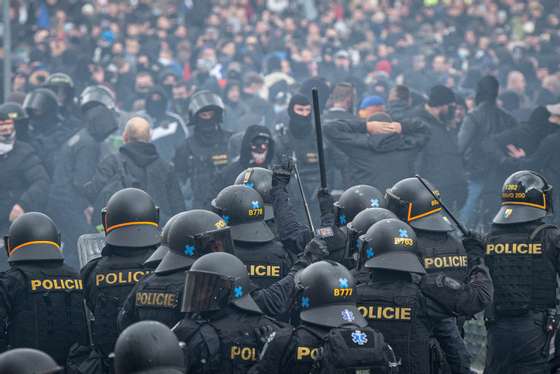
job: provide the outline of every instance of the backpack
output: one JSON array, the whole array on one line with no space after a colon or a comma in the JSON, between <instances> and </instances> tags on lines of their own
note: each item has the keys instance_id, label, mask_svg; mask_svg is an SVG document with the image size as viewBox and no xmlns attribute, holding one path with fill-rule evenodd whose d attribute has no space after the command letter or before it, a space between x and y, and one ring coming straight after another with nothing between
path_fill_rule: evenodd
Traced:
<instances>
[{"instance_id":1,"label":"backpack","mask_svg":"<svg viewBox=\"0 0 560 374\"><path fill-rule=\"evenodd\" d=\"M356 326L346 326L332 329L328 335L322 338L324 342L315 360L311 374L388 374L398 373L398 368L399 364L391 347L385 343L383 335L377 331L369 327L360 328Z\"/></svg>"}]
</instances>

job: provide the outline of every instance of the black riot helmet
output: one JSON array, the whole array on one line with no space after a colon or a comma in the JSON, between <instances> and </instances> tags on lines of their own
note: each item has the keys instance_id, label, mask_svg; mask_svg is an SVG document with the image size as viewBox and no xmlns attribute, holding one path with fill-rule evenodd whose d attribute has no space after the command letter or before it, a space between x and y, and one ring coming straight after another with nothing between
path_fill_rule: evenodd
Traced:
<instances>
[{"instance_id":1,"label":"black riot helmet","mask_svg":"<svg viewBox=\"0 0 560 374\"><path fill-rule=\"evenodd\" d=\"M52 374L61 373L65 370L58 365L54 359L44 352L35 349L27 348L16 348L0 354L0 373L7 374Z\"/></svg>"},{"instance_id":2,"label":"black riot helmet","mask_svg":"<svg viewBox=\"0 0 560 374\"><path fill-rule=\"evenodd\" d=\"M397 219L396 215L387 209L381 208L367 208L356 215L352 221L347 224L348 231L347 232L347 253L354 256L358 255L359 243L359 237L365 234L372 225L384 219L388 219L390 218ZM361 253L358 257L363 259L365 257Z\"/></svg>"},{"instance_id":3,"label":"black riot helmet","mask_svg":"<svg viewBox=\"0 0 560 374\"><path fill-rule=\"evenodd\" d=\"M23 109L31 120L45 120L54 118L58 115L59 111L58 99L54 92L46 88L37 88L26 95L23 105Z\"/></svg>"},{"instance_id":4,"label":"black riot helmet","mask_svg":"<svg viewBox=\"0 0 560 374\"><path fill-rule=\"evenodd\" d=\"M61 241L60 234L55 224L47 215L37 212L28 212L20 216L11 224L7 235L4 239L4 243L8 256L8 263L24 261L64 260L61 248Z\"/></svg>"},{"instance_id":5,"label":"black riot helmet","mask_svg":"<svg viewBox=\"0 0 560 374\"><path fill-rule=\"evenodd\" d=\"M250 294L252 287L246 265L234 255L222 252L206 254L195 261L186 274L182 308L182 312L209 312L219 310L230 303L243 310L258 313L263 313Z\"/></svg>"},{"instance_id":6,"label":"black riot helmet","mask_svg":"<svg viewBox=\"0 0 560 374\"><path fill-rule=\"evenodd\" d=\"M72 79L69 75L62 73L55 73L50 75L49 75L43 86L53 91L57 95L60 106L66 105L72 102L74 98L75 94L75 87L74 83Z\"/></svg>"},{"instance_id":7,"label":"black riot helmet","mask_svg":"<svg viewBox=\"0 0 560 374\"><path fill-rule=\"evenodd\" d=\"M153 321L142 321L133 324L125 329L120 335L115 343L114 358L114 366L115 374L179 374L185 372L184 354L176 335L165 325L159 322Z\"/></svg>"},{"instance_id":8,"label":"black riot helmet","mask_svg":"<svg viewBox=\"0 0 560 374\"><path fill-rule=\"evenodd\" d=\"M501 207L494 219L493 222L497 224L511 224L535 221L543 218L553 212L552 199L552 186L548 184L544 177L533 171L525 170L516 172L508 177L502 186Z\"/></svg>"},{"instance_id":9,"label":"black riot helmet","mask_svg":"<svg viewBox=\"0 0 560 374\"><path fill-rule=\"evenodd\" d=\"M365 268L391 270L422 274L426 273L419 259L419 252L417 246L417 239L414 230L407 224L397 219L384 219L371 226L366 233L360 237L360 253L365 255L365 260L360 259L361 264L365 262Z\"/></svg>"},{"instance_id":10,"label":"black riot helmet","mask_svg":"<svg viewBox=\"0 0 560 374\"><path fill-rule=\"evenodd\" d=\"M272 197L271 193L272 183L272 171L268 169L260 167L252 167L245 170L236 177L235 184L238 185L244 185L255 189L260 194L263 199L265 208L265 222L274 218L274 213L272 203Z\"/></svg>"},{"instance_id":11,"label":"black riot helmet","mask_svg":"<svg viewBox=\"0 0 560 374\"><path fill-rule=\"evenodd\" d=\"M103 85L95 85L86 87L82 92L79 99L80 109L84 112L91 107L97 105L103 105L109 109L116 110L115 97L113 92L107 87Z\"/></svg>"},{"instance_id":12,"label":"black riot helmet","mask_svg":"<svg viewBox=\"0 0 560 374\"><path fill-rule=\"evenodd\" d=\"M357 299L354 279L351 273L342 265L333 261L320 261L310 265L296 274L295 281L298 294L297 301L301 320L312 324L334 328L350 323L364 328L367 324L356 306Z\"/></svg>"},{"instance_id":13,"label":"black riot helmet","mask_svg":"<svg viewBox=\"0 0 560 374\"><path fill-rule=\"evenodd\" d=\"M254 189L243 185L232 185L223 189L212 202L213 210L220 215L231 228L232 238L237 241L260 243L269 242L274 239L274 235L264 220L264 204L263 199L259 193Z\"/></svg>"},{"instance_id":14,"label":"black riot helmet","mask_svg":"<svg viewBox=\"0 0 560 374\"><path fill-rule=\"evenodd\" d=\"M178 213L180 214L175 215L168 220L163 229L161 235L161 241L159 246L149 258L145 261L143 265L149 268L153 268L157 267L162 260L164 256L168 253L169 249L168 241L170 228L174 219L182 213Z\"/></svg>"},{"instance_id":15,"label":"black riot helmet","mask_svg":"<svg viewBox=\"0 0 560 374\"><path fill-rule=\"evenodd\" d=\"M111 246L124 247L148 247L160 244L159 219L159 209L155 204L150 195L140 189L132 188L127 188L119 191L113 194L108 201L106 207L102 209L102 222L106 238L106 243ZM106 246L103 254L110 247Z\"/></svg>"},{"instance_id":16,"label":"black riot helmet","mask_svg":"<svg viewBox=\"0 0 560 374\"><path fill-rule=\"evenodd\" d=\"M415 229L430 231L445 232L449 232L454 230L448 218L444 213L440 204L421 182L416 178L407 178L398 182L392 187L386 191L386 200L387 208L397 215L398 218L407 223ZM439 198L440 194L428 181L425 181L432 192Z\"/></svg>"},{"instance_id":17,"label":"black riot helmet","mask_svg":"<svg viewBox=\"0 0 560 374\"><path fill-rule=\"evenodd\" d=\"M358 213L367 208L378 207L382 207L384 202L382 193L374 187L367 185L356 185L344 191L337 202L335 202L335 216L337 226L343 226L352 221Z\"/></svg>"},{"instance_id":18,"label":"black riot helmet","mask_svg":"<svg viewBox=\"0 0 560 374\"><path fill-rule=\"evenodd\" d=\"M197 120L197 116L199 112L214 110L216 118L215 123L222 123L223 113L225 106L222 100L219 96L212 92L207 90L202 90L193 94L191 97L188 108L190 123L195 124Z\"/></svg>"},{"instance_id":19,"label":"black riot helmet","mask_svg":"<svg viewBox=\"0 0 560 374\"><path fill-rule=\"evenodd\" d=\"M156 273L160 274L165 273L188 269L194 262L198 258L205 254L213 252L233 252L233 243L231 237L230 229L222 218L215 213L205 210L196 209L180 213L174 217L169 229L167 237L167 244L169 249L156 269Z\"/></svg>"}]
</instances>

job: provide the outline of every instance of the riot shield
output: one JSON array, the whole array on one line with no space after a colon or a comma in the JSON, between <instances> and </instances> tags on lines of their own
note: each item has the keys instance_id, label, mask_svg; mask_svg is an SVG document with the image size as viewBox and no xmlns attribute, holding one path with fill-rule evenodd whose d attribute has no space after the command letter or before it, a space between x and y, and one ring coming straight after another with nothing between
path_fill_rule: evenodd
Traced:
<instances>
[{"instance_id":1,"label":"riot shield","mask_svg":"<svg viewBox=\"0 0 560 374\"><path fill-rule=\"evenodd\" d=\"M92 260L96 258L101 257L101 252L105 245L105 237L103 233L96 233L92 234L84 234L80 236L77 243L77 247L79 260L80 270L88 263Z\"/></svg>"}]
</instances>

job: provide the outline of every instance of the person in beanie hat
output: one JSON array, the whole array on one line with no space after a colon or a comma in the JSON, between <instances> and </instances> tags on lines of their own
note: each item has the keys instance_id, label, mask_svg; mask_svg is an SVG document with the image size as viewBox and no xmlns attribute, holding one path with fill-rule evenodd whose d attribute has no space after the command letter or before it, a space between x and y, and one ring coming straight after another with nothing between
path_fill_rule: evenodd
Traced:
<instances>
[{"instance_id":1,"label":"person in beanie hat","mask_svg":"<svg viewBox=\"0 0 560 374\"><path fill-rule=\"evenodd\" d=\"M358 112L359 118L366 119L372 116L373 114L383 112L385 111L385 100L380 96L366 96L360 104Z\"/></svg>"},{"instance_id":2,"label":"person in beanie hat","mask_svg":"<svg viewBox=\"0 0 560 374\"><path fill-rule=\"evenodd\" d=\"M431 181L445 193L447 202L453 206L461 207L466 197L465 179L461 156L457 149L457 141L456 132L453 127L454 123L456 102L456 96L450 88L440 85L436 85L430 89L428 101L425 105L413 111L412 116L425 124L430 130L431 135L428 143L422 151L418 169L419 174Z\"/></svg>"},{"instance_id":3,"label":"person in beanie hat","mask_svg":"<svg viewBox=\"0 0 560 374\"><path fill-rule=\"evenodd\" d=\"M501 183L506 177L505 172L500 165L501 154L492 147L490 138L499 133L517 127L517 121L509 114L497 106L496 101L499 89L499 83L495 77L488 75L482 78L477 84L475 99L476 107L465 118L458 134L458 149L462 155L467 175L467 182L468 196L460 215L461 220L468 224L474 224L475 209L480 199L484 202L485 211L480 216L483 222L489 222L491 212L497 211L498 199Z\"/></svg>"}]
</instances>

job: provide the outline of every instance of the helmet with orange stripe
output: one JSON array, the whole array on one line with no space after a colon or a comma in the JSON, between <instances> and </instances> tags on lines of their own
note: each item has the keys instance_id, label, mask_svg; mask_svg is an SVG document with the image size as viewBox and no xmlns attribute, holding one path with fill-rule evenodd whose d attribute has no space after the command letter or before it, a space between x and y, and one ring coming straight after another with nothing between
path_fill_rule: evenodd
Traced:
<instances>
[{"instance_id":1,"label":"helmet with orange stripe","mask_svg":"<svg viewBox=\"0 0 560 374\"><path fill-rule=\"evenodd\" d=\"M386 199L386 208L394 213L401 220L407 223L416 230L420 230L442 232L449 232L454 230L447 216L445 215L439 202L421 183L417 178L407 178L398 182L392 187L386 190L385 201ZM430 183L426 181L428 186L437 197L440 193Z\"/></svg>"},{"instance_id":2,"label":"helmet with orange stripe","mask_svg":"<svg viewBox=\"0 0 560 374\"><path fill-rule=\"evenodd\" d=\"M548 184L544 177L533 171L527 170L523 170L514 173L507 178L502 188L501 203L501 207L494 219L493 222L497 224L511 224L535 221L543 218L553 212L552 201L552 186Z\"/></svg>"},{"instance_id":3,"label":"helmet with orange stripe","mask_svg":"<svg viewBox=\"0 0 560 374\"><path fill-rule=\"evenodd\" d=\"M155 204L150 195L140 189L132 188L125 188L113 194L102 211L102 221L108 246L105 247L102 253L106 255L111 246L121 247L140 248L159 245L161 241L159 227L159 209Z\"/></svg>"},{"instance_id":4,"label":"helmet with orange stripe","mask_svg":"<svg viewBox=\"0 0 560 374\"><path fill-rule=\"evenodd\" d=\"M47 215L37 212L28 212L20 216L11 224L8 234L4 239L5 248L8 255L8 262L11 263L25 261L33 261L64 260L61 248L61 241L60 234L55 224Z\"/></svg>"}]
</instances>

